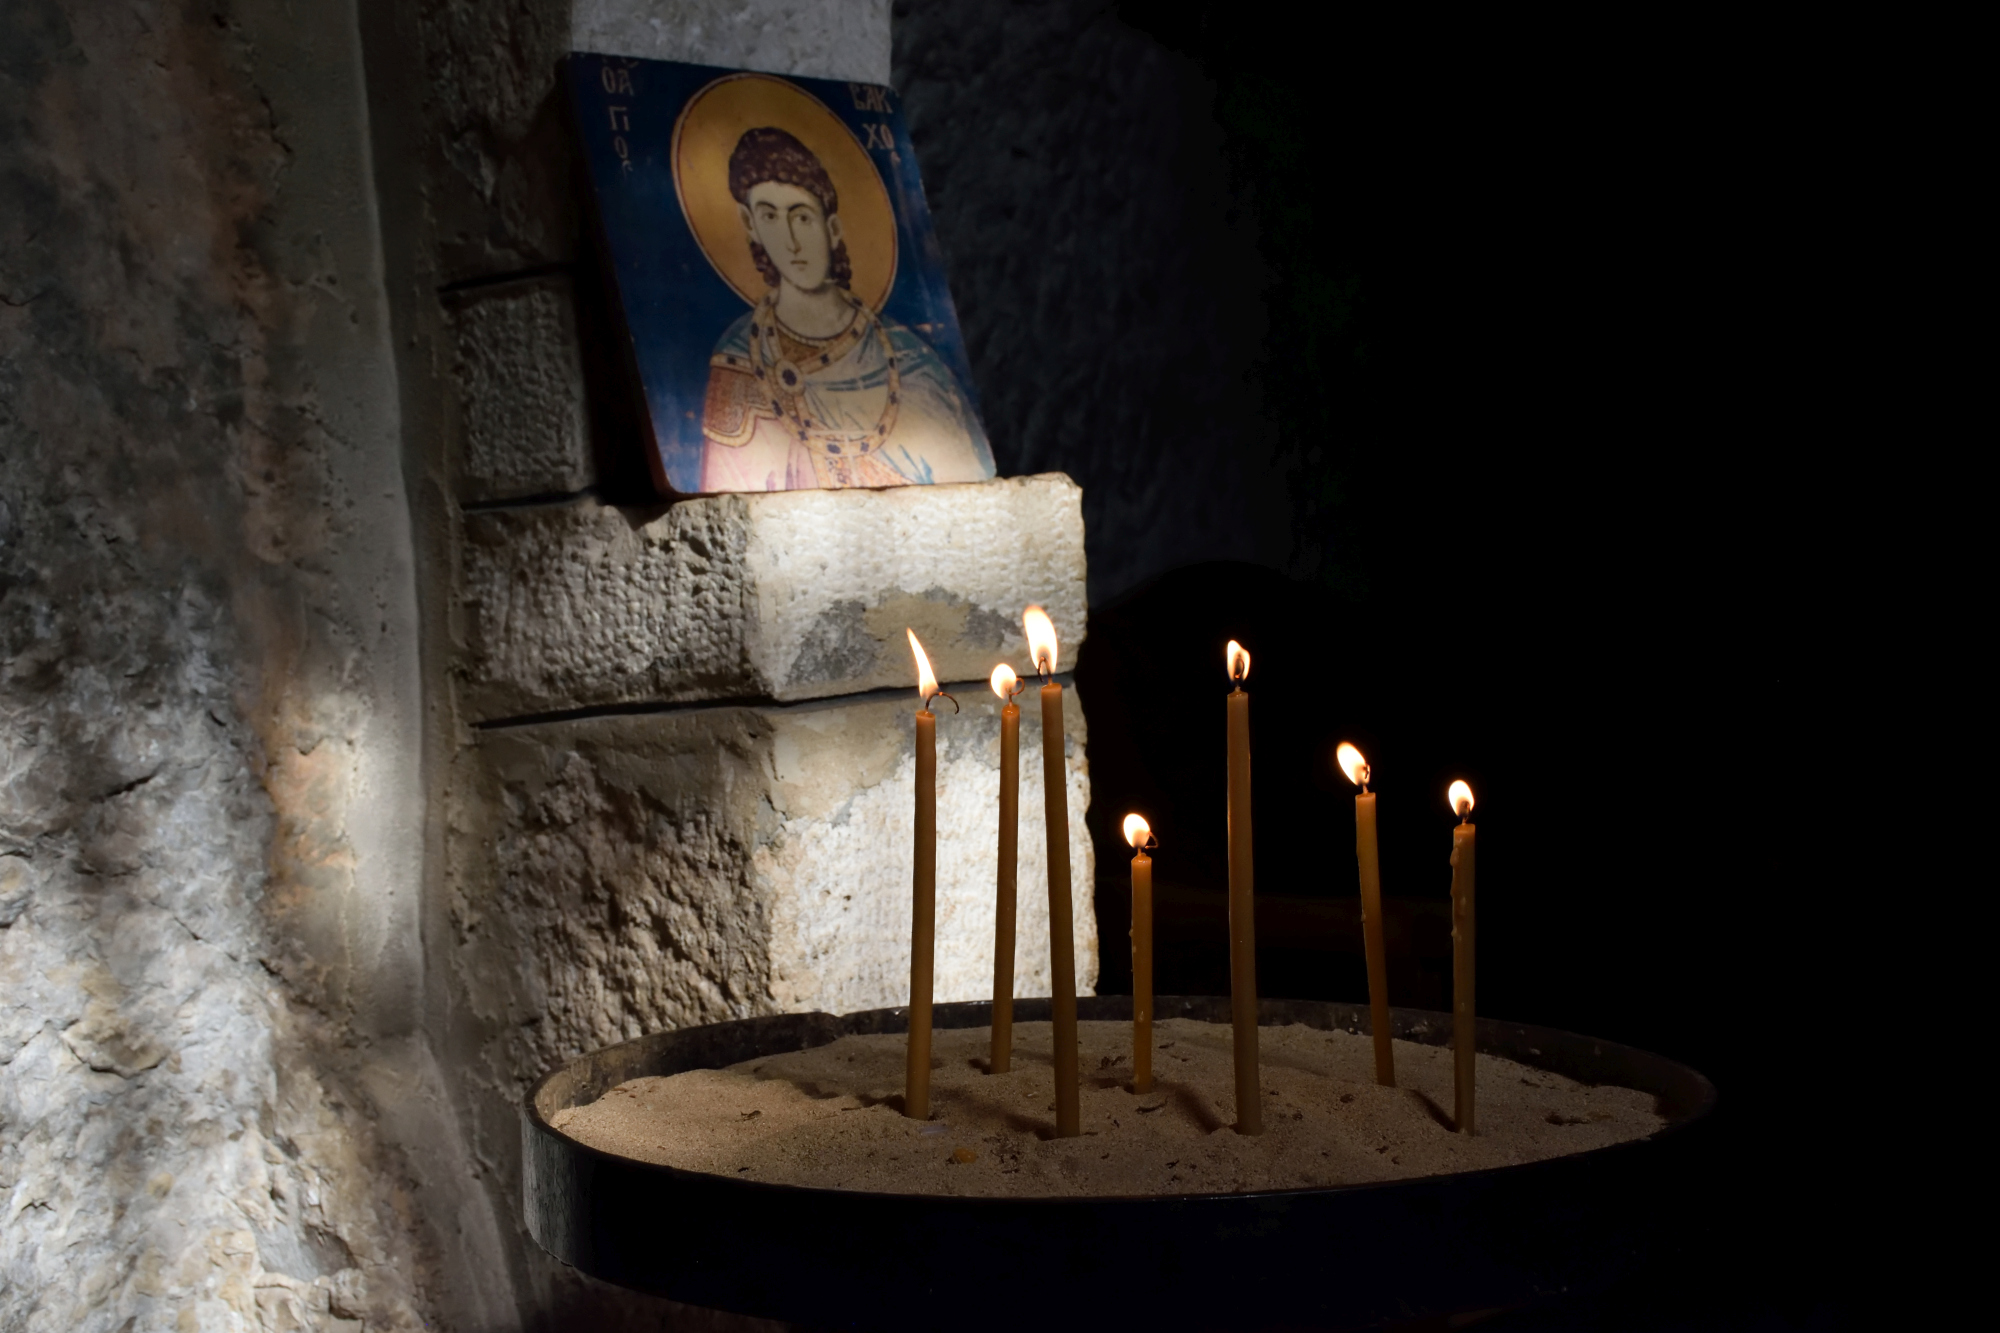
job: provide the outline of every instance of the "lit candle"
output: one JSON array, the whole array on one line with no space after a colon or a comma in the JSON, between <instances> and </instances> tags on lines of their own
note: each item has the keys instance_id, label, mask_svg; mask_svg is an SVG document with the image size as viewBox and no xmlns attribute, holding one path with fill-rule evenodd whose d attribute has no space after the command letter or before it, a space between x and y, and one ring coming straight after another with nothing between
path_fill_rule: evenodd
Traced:
<instances>
[{"instance_id":1,"label":"lit candle","mask_svg":"<svg viewBox=\"0 0 2000 1333\"><path fill-rule=\"evenodd\" d=\"M1036 669L1045 679L1040 695L1042 718L1052 992L1053 1065L1056 1094L1056 1131L1058 1138L1080 1134L1080 1116L1075 974L1062 705L1063 688L1051 678L1057 670L1057 638L1050 618L1040 606L1029 606L1024 613L1024 631Z\"/></svg>"},{"instance_id":2,"label":"lit candle","mask_svg":"<svg viewBox=\"0 0 2000 1333\"><path fill-rule=\"evenodd\" d=\"M913 631L906 630L916 664L921 704L915 715L915 799L910 1003L906 1056L905 1115L918 1119L928 1119L936 901L936 775L935 718L930 709L931 698L942 693L926 655Z\"/></svg>"},{"instance_id":3,"label":"lit candle","mask_svg":"<svg viewBox=\"0 0 2000 1333\"><path fill-rule=\"evenodd\" d=\"M1448 803L1461 821L1454 831L1451 861L1454 983L1453 1005L1454 1023L1455 1122L1459 1131L1468 1135L1475 1133L1475 996L1475 826L1467 819L1475 803L1468 783L1454 780L1448 791Z\"/></svg>"},{"instance_id":4,"label":"lit candle","mask_svg":"<svg viewBox=\"0 0 2000 1333\"><path fill-rule=\"evenodd\" d=\"M998 861L996 889L996 923L989 1073L1005 1073L1010 1069L1015 955L1017 866L1020 708L1013 700L1022 689L1013 670L1002 664L991 673L990 686L1003 703L1001 714Z\"/></svg>"},{"instance_id":5,"label":"lit candle","mask_svg":"<svg viewBox=\"0 0 2000 1333\"><path fill-rule=\"evenodd\" d=\"M1135 850L1131 866L1131 929L1133 972L1133 1093L1144 1094L1152 1089L1153 960L1152 955L1152 861L1147 851L1158 844L1144 818L1134 812L1123 820L1124 837Z\"/></svg>"},{"instance_id":6,"label":"lit candle","mask_svg":"<svg viewBox=\"0 0 2000 1333\"><path fill-rule=\"evenodd\" d=\"M1367 790L1372 771L1359 750L1350 743L1341 742L1336 751L1338 763L1349 780L1361 789L1355 799L1357 858L1364 942L1377 1082L1383 1086L1395 1087L1393 1054L1380 883L1375 794Z\"/></svg>"},{"instance_id":7,"label":"lit candle","mask_svg":"<svg viewBox=\"0 0 2000 1333\"><path fill-rule=\"evenodd\" d=\"M1226 666L1234 687L1227 698L1229 879L1228 888L1235 1087L1239 1134L1256 1135L1262 1132L1257 1019L1258 1003L1255 975L1255 935L1253 909L1254 865L1251 812L1249 697L1242 686L1250 668L1250 654L1232 639L1226 647Z\"/></svg>"}]
</instances>

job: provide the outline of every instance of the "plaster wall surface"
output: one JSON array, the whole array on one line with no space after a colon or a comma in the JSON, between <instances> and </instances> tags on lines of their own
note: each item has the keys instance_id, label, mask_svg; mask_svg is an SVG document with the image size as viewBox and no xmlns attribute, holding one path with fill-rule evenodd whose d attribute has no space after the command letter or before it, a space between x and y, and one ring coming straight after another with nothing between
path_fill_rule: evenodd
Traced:
<instances>
[{"instance_id":1,"label":"plaster wall surface","mask_svg":"<svg viewBox=\"0 0 2000 1333\"><path fill-rule=\"evenodd\" d=\"M0 1232L0 1326L30 1330L416 1328L442 1310L474 1322L494 1312L441 1277L470 1251L494 1253L439 1074L418 1034L421 780L415 590L355 9L342 1L295 8L22 1L0 15L0 458Z\"/></svg>"}]
</instances>

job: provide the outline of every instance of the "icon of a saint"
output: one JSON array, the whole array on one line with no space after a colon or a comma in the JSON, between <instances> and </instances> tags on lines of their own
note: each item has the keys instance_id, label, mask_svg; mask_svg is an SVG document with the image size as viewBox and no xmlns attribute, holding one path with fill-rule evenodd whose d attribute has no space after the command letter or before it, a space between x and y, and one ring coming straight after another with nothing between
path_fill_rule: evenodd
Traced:
<instances>
[{"instance_id":1,"label":"icon of a saint","mask_svg":"<svg viewBox=\"0 0 2000 1333\"><path fill-rule=\"evenodd\" d=\"M704 492L891 486L982 480L994 475L992 456L982 426L956 376L918 332L884 316L852 292L853 271L835 182L818 156L790 132L767 124L744 130L728 157L727 186L764 291L713 348L703 414L701 488Z\"/></svg>"}]
</instances>

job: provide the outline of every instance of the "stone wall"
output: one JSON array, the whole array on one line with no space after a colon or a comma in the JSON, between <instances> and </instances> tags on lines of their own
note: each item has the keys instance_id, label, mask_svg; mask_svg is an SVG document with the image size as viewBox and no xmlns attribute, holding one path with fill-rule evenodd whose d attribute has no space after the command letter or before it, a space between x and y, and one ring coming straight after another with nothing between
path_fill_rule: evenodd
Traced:
<instances>
[{"instance_id":1,"label":"stone wall","mask_svg":"<svg viewBox=\"0 0 2000 1333\"><path fill-rule=\"evenodd\" d=\"M893 490L729 495L683 501L664 508L613 507L590 498L466 513L456 609L462 705L473 722L606 706L755 698L794 701L911 684L913 668L905 629L917 632L941 680L982 680L1001 661L1030 670L1019 612L1032 601L1043 605L1076 648L1086 622L1081 492L1067 478L1055 476Z\"/></svg>"},{"instance_id":2,"label":"stone wall","mask_svg":"<svg viewBox=\"0 0 2000 1333\"><path fill-rule=\"evenodd\" d=\"M1028 669L1019 616L1029 601L1049 606L1072 661L1086 626L1082 493L1061 475L898 491L725 496L659 505L624 484L640 446L598 344L608 342L600 275L585 243L554 73L567 46L880 82L888 77L887 3L705 3L653 8L529 0L497 6L433 1L378 14L369 31L379 155L413 167L384 197L423 585L432 809L442 812L427 893L428 1016L501 1227L517 1306L552 1327L655 1326L663 1307L584 1281L552 1262L518 1229L518 1103L535 1078L585 1050L667 1026L797 1009L849 1010L903 1003L907 994L913 672L902 630L916 628L966 709L942 716L939 1000L982 997L990 991L998 710L983 678L1002 659ZM1024 758L1019 993L1047 991L1047 931L1037 752ZM1068 739L1080 981L1095 980L1084 716L1072 689Z\"/></svg>"},{"instance_id":3,"label":"stone wall","mask_svg":"<svg viewBox=\"0 0 2000 1333\"><path fill-rule=\"evenodd\" d=\"M774 1012L846 1012L905 1004L908 995L913 757L910 691L797 705L707 708L487 729L463 755L463 778L454 788L450 901L463 976L485 978L468 996L478 1016L476 1073L505 1112L519 1083L588 1050L675 1026ZM1000 702L966 690L964 712L939 717L939 848L935 998L940 1002L991 997ZM1045 996L1050 988L1040 716L1034 706L1024 709L1016 994ZM1088 804L1083 712L1072 689L1065 696L1070 808ZM1074 944L1084 987L1096 976L1097 931L1086 893L1076 916ZM1080 818L1071 821L1071 863L1090 865L1089 839Z\"/></svg>"},{"instance_id":4,"label":"stone wall","mask_svg":"<svg viewBox=\"0 0 2000 1333\"><path fill-rule=\"evenodd\" d=\"M0 501L0 1288L0 1327L27 1330L385 1328L496 1326L509 1313L449 1279L496 1250L421 1032L419 686L413 565L355 13L344 0L293 8L21 0L0 15Z\"/></svg>"},{"instance_id":5,"label":"stone wall","mask_svg":"<svg viewBox=\"0 0 2000 1333\"><path fill-rule=\"evenodd\" d=\"M0 1325L36 1330L747 1327L598 1287L548 1261L518 1229L518 1094L552 1063L657 1026L795 1008L855 1009L904 998L911 768L904 624L926 636L948 678L979 678L1002 657L1026 667L1017 616L1028 600L1051 606L1071 660L1084 635L1083 493L1060 475L890 494L733 497L635 508L617 470L633 454L592 345L605 329L553 76L571 45L880 81L889 73L887 0L699 0L655 6L559 0L179 7L22 0L0 19L0 394L0 1193ZM942 721L939 1000L983 996L990 965L996 703L974 679ZM1036 717L1025 730L1020 994L1047 988ZM1080 981L1095 977L1085 722L1072 689L1067 746Z\"/></svg>"}]
</instances>

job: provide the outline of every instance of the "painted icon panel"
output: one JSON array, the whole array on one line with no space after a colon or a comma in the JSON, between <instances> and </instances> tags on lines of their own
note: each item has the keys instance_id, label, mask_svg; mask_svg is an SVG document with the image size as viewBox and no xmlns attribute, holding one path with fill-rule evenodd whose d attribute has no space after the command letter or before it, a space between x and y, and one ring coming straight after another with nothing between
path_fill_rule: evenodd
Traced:
<instances>
[{"instance_id":1,"label":"painted icon panel","mask_svg":"<svg viewBox=\"0 0 2000 1333\"><path fill-rule=\"evenodd\" d=\"M886 87L576 53L567 62L567 79L633 371L644 398L653 481L665 494L925 484L990 479L994 468L909 137L894 92Z\"/></svg>"}]
</instances>

